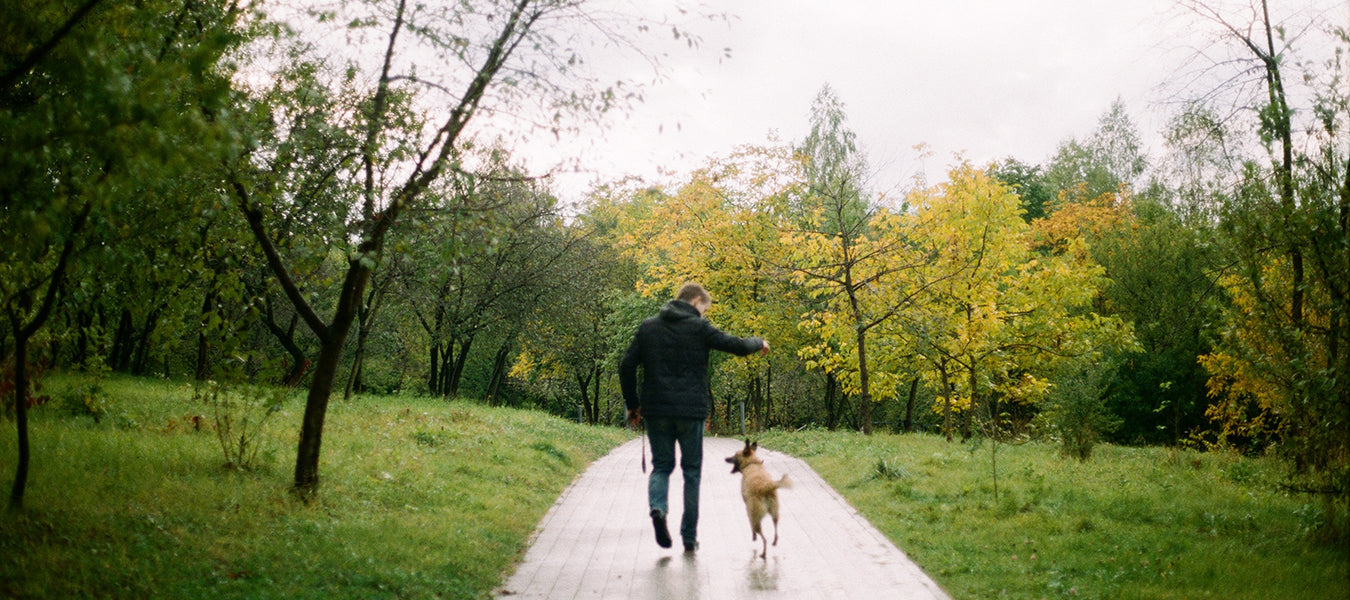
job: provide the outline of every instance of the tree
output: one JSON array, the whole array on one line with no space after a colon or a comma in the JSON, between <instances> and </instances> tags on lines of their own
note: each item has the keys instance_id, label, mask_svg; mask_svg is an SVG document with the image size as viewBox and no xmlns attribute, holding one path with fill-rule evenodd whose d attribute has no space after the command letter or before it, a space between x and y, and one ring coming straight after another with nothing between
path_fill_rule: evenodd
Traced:
<instances>
[{"instance_id":1,"label":"tree","mask_svg":"<svg viewBox=\"0 0 1350 600\"><path fill-rule=\"evenodd\" d=\"M714 159L697 171L671 195L656 191L640 192L619 223L618 249L639 266L637 289L648 298L667 299L685 281L700 281L716 299L710 317L728 331L757 332L789 330L795 322L792 303L797 294L780 277L783 252L775 219L795 183L795 165L784 147L743 147L722 159ZM763 416L772 412L771 358L757 358L750 361L734 361L722 369L735 383L732 387L746 391L746 401ZM774 340L775 348L788 349L791 345ZM629 337L636 322L627 324Z\"/></svg>"},{"instance_id":2,"label":"tree","mask_svg":"<svg viewBox=\"0 0 1350 600\"><path fill-rule=\"evenodd\" d=\"M110 210L137 200L138 193L181 172L185 166L218 153L223 146L217 116L226 98L229 72L220 59L240 40L239 21L243 17L236 4L209 2L159 2L101 7L93 0L74 5L60 1L7 15L9 33L0 47L0 180L0 228L8 232L24 232L0 251L0 299L14 344L15 402L19 434L19 463L10 500L11 509L21 509L30 459L27 423L29 348L48 322L63 294L69 272L87 249L112 240Z\"/></svg>"},{"instance_id":3,"label":"tree","mask_svg":"<svg viewBox=\"0 0 1350 600\"><path fill-rule=\"evenodd\" d=\"M305 104L317 111L317 127L294 129L286 125L305 123L312 113L259 106L267 117L259 122L276 124L262 139L271 139L272 146L255 146L233 170L230 188L278 284L320 345L306 402L295 471L295 490L308 497L317 488L319 454L325 413L346 338L362 304L372 271L383 259L391 229L448 173L462 170L463 137L477 114L527 99L539 101L553 111L552 127L564 127L567 115L595 115L634 97L621 90L567 80L578 72L578 55L566 45L572 38L556 34L574 25L604 27L610 24L589 17L580 2L561 0L520 0L510 3L460 3L444 8L395 0L312 12L319 22L294 29L306 33L349 23L352 47L370 49L379 62L370 65L358 54L346 65L322 65L321 74L334 77L339 93L331 93L324 78L303 91L324 104ZM323 316L298 282L275 243L272 228L296 206L291 193L343 207L332 213L345 222L346 234L322 242L340 251L345 263L328 316ZM322 148L331 160L297 178L294 173L311 165L282 151L288 148ZM628 38L612 31L603 31L621 42ZM288 190L286 178L305 186ZM302 51L294 62L304 63Z\"/></svg>"},{"instance_id":4,"label":"tree","mask_svg":"<svg viewBox=\"0 0 1350 600\"><path fill-rule=\"evenodd\" d=\"M1102 310L1131 322L1141 349L1116 357L1124 366L1109 383L1108 402L1122 425L1111 439L1126 443L1183 443L1189 434L1205 425L1203 414L1207 403L1204 384L1206 376L1197 358L1209 352L1220 321L1221 292L1215 277L1220 261L1220 245L1213 242L1217 233L1200 221L1182 221L1181 207L1146 198L1134 198L1131 214L1117 217L1118 224L1093 237L1092 256L1105 268L1111 284L1102 291Z\"/></svg>"},{"instance_id":5,"label":"tree","mask_svg":"<svg viewBox=\"0 0 1350 600\"><path fill-rule=\"evenodd\" d=\"M1315 15L1301 24L1292 14L1283 22L1275 20L1264 0L1243 19L1206 4L1192 3L1191 8L1223 33L1246 60L1214 66L1226 70L1237 64L1236 86L1208 91L1207 98L1230 97L1234 113L1254 118L1259 139L1246 141L1266 154L1263 161L1249 159L1233 177L1239 182L1221 211L1220 229L1233 251L1234 265L1219 278L1232 303L1226 312L1227 325L1214 351L1203 358L1214 400L1207 413L1220 426L1219 441L1268 439L1288 461L1291 489L1319 494L1324 500L1326 536L1343 539L1350 530L1342 521L1350 505L1350 390L1347 385L1350 297L1346 284L1350 276L1350 154L1343 137L1350 112L1343 78L1344 54L1350 47L1350 34L1343 25L1328 25ZM1322 60L1301 58L1300 51L1313 52L1331 50ZM1309 104L1296 111L1292 98ZM1304 39L1321 33L1324 39Z\"/></svg>"},{"instance_id":6,"label":"tree","mask_svg":"<svg viewBox=\"0 0 1350 600\"><path fill-rule=\"evenodd\" d=\"M1045 217L1047 205L1053 205L1053 199L1040 167L1025 164L1014 158L1007 158L1003 162L991 165L988 171L989 175L1010 187L1021 201L1023 219L1029 222Z\"/></svg>"},{"instance_id":7,"label":"tree","mask_svg":"<svg viewBox=\"0 0 1350 600\"><path fill-rule=\"evenodd\" d=\"M1129 118L1122 101L1117 99L1100 118L1096 130L1085 140L1070 139L1060 145L1055 155L1043 170L1044 184L1055 197L1053 206L1046 210L1047 214L1067 203L1097 198L1103 195L1116 193L1123 187L1136 189L1147 164L1137 130Z\"/></svg>"},{"instance_id":8,"label":"tree","mask_svg":"<svg viewBox=\"0 0 1350 600\"><path fill-rule=\"evenodd\" d=\"M941 257L931 265L926 297L907 315L895 335L905 336L926 362L924 378L940 391L945 433L952 438L954 410L964 412L963 434L972 435L975 414L983 412L990 436L998 438L1001 419L1000 398L1009 404L1035 404L1050 388L1050 378L1066 365L1094 362L1113 347L1128 347L1132 342L1128 326L1116 318L1099 316L1089 310L1104 282L1104 270L1091 260L1081 234L1054 239L1048 249L1036 250L1037 233L1018 216L1020 201L1008 188L982 172L963 164L950 172L946 184L912 194L909 203L932 226L918 231L920 247Z\"/></svg>"},{"instance_id":9,"label":"tree","mask_svg":"<svg viewBox=\"0 0 1350 600\"><path fill-rule=\"evenodd\" d=\"M789 206L783 244L792 249L788 262L796 282L822 303L813 320L821 342L804 350L815 358L807 363L837 376L846 375L845 390L858 394L861 429L866 435L872 432L873 373L868 364L868 333L897 314L903 305L877 303L897 272L918 264L899 231L898 215L881 215L863 191L867 163L856 146L856 135L847 128L843 104L827 84L817 95L811 110L811 131L797 151L803 163L804 184L798 199ZM885 223L885 235L872 227Z\"/></svg>"}]
</instances>

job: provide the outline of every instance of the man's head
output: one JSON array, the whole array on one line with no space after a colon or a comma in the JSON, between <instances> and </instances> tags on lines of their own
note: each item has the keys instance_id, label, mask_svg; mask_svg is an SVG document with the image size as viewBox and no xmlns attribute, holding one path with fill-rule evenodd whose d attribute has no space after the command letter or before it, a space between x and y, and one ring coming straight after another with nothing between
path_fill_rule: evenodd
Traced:
<instances>
[{"instance_id":1,"label":"man's head","mask_svg":"<svg viewBox=\"0 0 1350 600\"><path fill-rule=\"evenodd\" d=\"M698 310L700 314L705 314L710 307L712 302L711 297L704 287L698 283L693 282L689 282L682 285L677 294L676 299L686 302L693 306Z\"/></svg>"}]
</instances>

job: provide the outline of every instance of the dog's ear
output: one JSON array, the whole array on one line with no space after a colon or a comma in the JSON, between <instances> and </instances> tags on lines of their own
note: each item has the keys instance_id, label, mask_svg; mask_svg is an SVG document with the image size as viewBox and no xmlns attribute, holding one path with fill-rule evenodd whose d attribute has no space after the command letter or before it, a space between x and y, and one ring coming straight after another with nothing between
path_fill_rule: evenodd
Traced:
<instances>
[{"instance_id":1,"label":"dog's ear","mask_svg":"<svg viewBox=\"0 0 1350 600\"><path fill-rule=\"evenodd\" d=\"M751 441L747 438L745 441L745 451L749 451L753 450Z\"/></svg>"}]
</instances>

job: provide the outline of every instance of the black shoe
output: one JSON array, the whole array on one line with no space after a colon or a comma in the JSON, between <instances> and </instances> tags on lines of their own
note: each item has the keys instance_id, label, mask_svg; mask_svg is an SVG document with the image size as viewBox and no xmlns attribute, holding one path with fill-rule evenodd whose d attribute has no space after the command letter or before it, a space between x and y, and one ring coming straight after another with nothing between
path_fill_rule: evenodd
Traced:
<instances>
[{"instance_id":1,"label":"black shoe","mask_svg":"<svg viewBox=\"0 0 1350 600\"><path fill-rule=\"evenodd\" d=\"M670 548L672 544L672 540L667 527L665 517L660 510L652 510L650 514L652 519L658 545L663 548Z\"/></svg>"},{"instance_id":2,"label":"black shoe","mask_svg":"<svg viewBox=\"0 0 1350 600\"><path fill-rule=\"evenodd\" d=\"M685 553L692 553L696 552L699 544L695 541L684 541L684 549Z\"/></svg>"}]
</instances>

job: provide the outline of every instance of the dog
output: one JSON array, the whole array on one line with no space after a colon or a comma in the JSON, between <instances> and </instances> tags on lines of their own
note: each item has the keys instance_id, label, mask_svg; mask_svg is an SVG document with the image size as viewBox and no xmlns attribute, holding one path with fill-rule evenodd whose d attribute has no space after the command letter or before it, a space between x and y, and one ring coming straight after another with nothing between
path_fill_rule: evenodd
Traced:
<instances>
[{"instance_id":1,"label":"dog","mask_svg":"<svg viewBox=\"0 0 1350 600\"><path fill-rule=\"evenodd\" d=\"M778 542L778 526L779 516L778 489L791 487L787 474L775 481L764 468L762 460L756 456L757 444L746 440L745 447L725 461L733 465L731 473L742 473L741 489L752 531L752 541L759 539L762 545L760 558L766 558L768 542L761 528L762 520L766 514L771 517L774 527L774 547Z\"/></svg>"}]
</instances>

